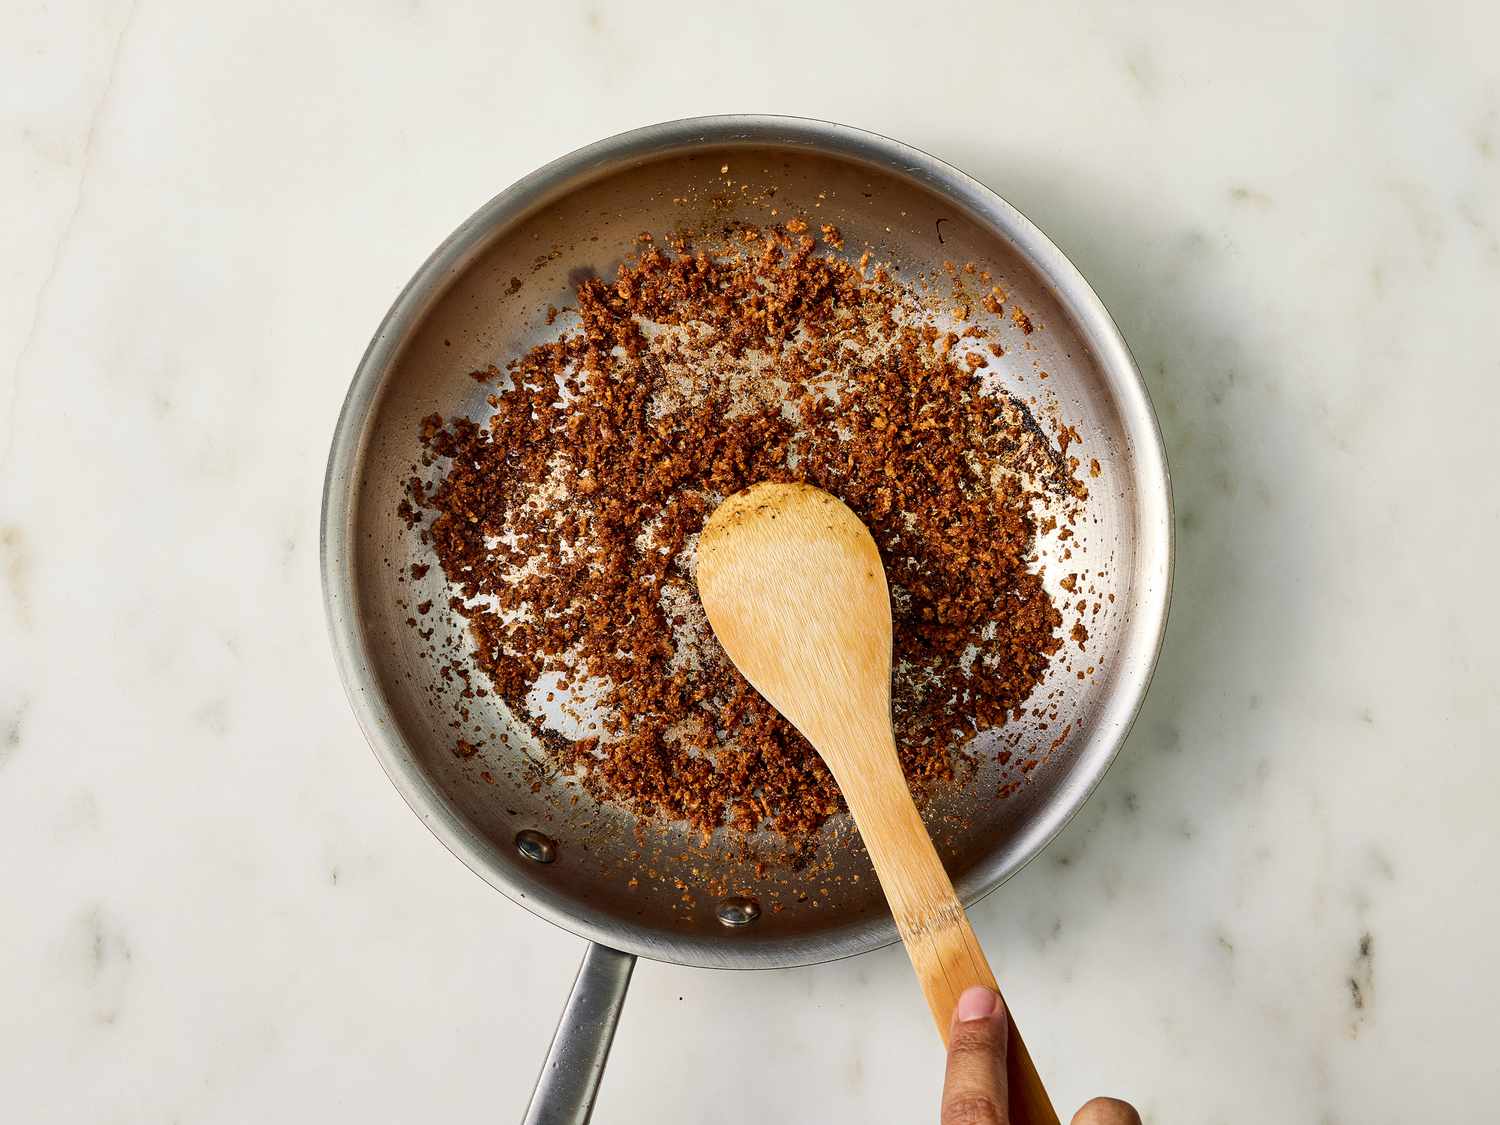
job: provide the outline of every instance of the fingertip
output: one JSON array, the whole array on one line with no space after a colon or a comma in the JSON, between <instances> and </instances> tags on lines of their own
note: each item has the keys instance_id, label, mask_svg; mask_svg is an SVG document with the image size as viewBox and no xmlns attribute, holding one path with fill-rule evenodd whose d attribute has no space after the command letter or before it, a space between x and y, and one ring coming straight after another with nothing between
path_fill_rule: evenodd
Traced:
<instances>
[{"instance_id":1,"label":"fingertip","mask_svg":"<svg viewBox=\"0 0 1500 1125\"><path fill-rule=\"evenodd\" d=\"M1079 1109L1072 1119L1071 1125L1141 1125L1141 1119L1133 1106L1121 1100L1107 1097L1098 1097L1092 1099Z\"/></svg>"},{"instance_id":2,"label":"fingertip","mask_svg":"<svg viewBox=\"0 0 1500 1125\"><path fill-rule=\"evenodd\" d=\"M1006 1121L1007 1089L1006 1063L1007 1049L1007 1025L1004 1007L997 993L988 988L977 987L965 990L955 1002L947 1042L947 1055L941 1115L943 1125L979 1125L984 1122L998 1125Z\"/></svg>"},{"instance_id":3,"label":"fingertip","mask_svg":"<svg viewBox=\"0 0 1500 1125\"><path fill-rule=\"evenodd\" d=\"M1000 1011L1000 999L997 993L983 986L972 986L964 991L959 997L954 1014L954 1021L959 1023L992 1018Z\"/></svg>"}]
</instances>

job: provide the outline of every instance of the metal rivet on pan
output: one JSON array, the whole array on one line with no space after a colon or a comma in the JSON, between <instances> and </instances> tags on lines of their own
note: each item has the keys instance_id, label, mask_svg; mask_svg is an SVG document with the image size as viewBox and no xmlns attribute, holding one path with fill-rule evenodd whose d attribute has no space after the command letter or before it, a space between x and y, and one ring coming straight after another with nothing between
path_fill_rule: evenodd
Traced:
<instances>
[{"instance_id":1,"label":"metal rivet on pan","mask_svg":"<svg viewBox=\"0 0 1500 1125\"><path fill-rule=\"evenodd\" d=\"M551 838L535 830L527 829L519 831L515 838L515 844L520 853L527 858L539 863L551 863L556 859L557 851L556 845Z\"/></svg>"},{"instance_id":2,"label":"metal rivet on pan","mask_svg":"<svg viewBox=\"0 0 1500 1125\"><path fill-rule=\"evenodd\" d=\"M717 919L725 926L736 927L749 925L759 918L761 911L760 905L755 899L744 896L731 896L721 901L716 908Z\"/></svg>"}]
</instances>

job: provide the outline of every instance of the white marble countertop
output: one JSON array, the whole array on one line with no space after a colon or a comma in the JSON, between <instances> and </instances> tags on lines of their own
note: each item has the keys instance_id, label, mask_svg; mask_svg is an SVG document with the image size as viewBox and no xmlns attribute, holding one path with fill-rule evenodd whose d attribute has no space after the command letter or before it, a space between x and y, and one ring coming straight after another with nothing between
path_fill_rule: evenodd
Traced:
<instances>
[{"instance_id":1,"label":"white marble countertop","mask_svg":"<svg viewBox=\"0 0 1500 1125\"><path fill-rule=\"evenodd\" d=\"M1179 526L1176 603L1156 685L1120 760L1086 810L1045 854L973 914L1060 1106L1106 1091L1136 1100L1151 1123L1476 1121L1495 1090L1500 762L1492 588L1500 518L1491 432L1500 406L1500 89L1493 4L1185 4L992 7L767 5L709 17L702 6L527 4L295 7L100 0L11 10L0 46L0 247L0 849L6 875L0 960L0 1111L10 1121L517 1120L583 946L495 894L450 857L403 805L362 741L327 652L316 562L320 479L335 414L369 333L418 262L480 202L547 158L631 126L697 113L750 110L833 118L903 139L973 172L1025 211L1072 256L1123 326L1159 408L1174 472ZM914 1122L934 1119L941 1058L902 952L895 949L816 969L742 975L640 965L603 1087L599 1122Z\"/></svg>"}]
</instances>

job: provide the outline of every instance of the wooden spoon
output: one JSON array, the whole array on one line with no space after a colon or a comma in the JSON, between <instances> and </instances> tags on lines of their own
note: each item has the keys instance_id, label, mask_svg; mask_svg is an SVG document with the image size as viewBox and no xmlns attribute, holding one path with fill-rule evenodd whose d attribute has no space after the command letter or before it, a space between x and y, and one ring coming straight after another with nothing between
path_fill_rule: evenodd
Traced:
<instances>
[{"instance_id":1,"label":"wooden spoon","mask_svg":"<svg viewBox=\"0 0 1500 1125\"><path fill-rule=\"evenodd\" d=\"M746 679L810 741L836 779L863 839L944 1043L959 994L975 984L999 991L993 975L911 797L897 757L891 719L892 622L885 573L875 542L859 518L836 497L808 485L761 483L726 499L705 524L697 551L697 580L701 599L716 636ZM1013 1125L1055 1125L1059 1122L1012 1019L1009 1023L1008 1079Z\"/></svg>"}]
</instances>

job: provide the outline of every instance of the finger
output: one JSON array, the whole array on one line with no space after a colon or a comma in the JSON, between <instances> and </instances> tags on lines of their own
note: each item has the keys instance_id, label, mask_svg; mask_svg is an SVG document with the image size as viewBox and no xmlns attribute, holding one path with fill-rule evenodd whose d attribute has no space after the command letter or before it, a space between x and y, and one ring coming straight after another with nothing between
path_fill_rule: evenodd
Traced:
<instances>
[{"instance_id":1,"label":"finger","mask_svg":"<svg viewBox=\"0 0 1500 1125\"><path fill-rule=\"evenodd\" d=\"M1099 1097L1088 1101L1072 1118L1071 1125L1141 1125L1141 1120L1136 1110L1128 1103L1113 1098Z\"/></svg>"},{"instance_id":2,"label":"finger","mask_svg":"<svg viewBox=\"0 0 1500 1125\"><path fill-rule=\"evenodd\" d=\"M1007 1016L998 994L981 987L967 989L960 997L951 1023L940 1125L1009 1125L1007 1106L1006 1051Z\"/></svg>"}]
</instances>

